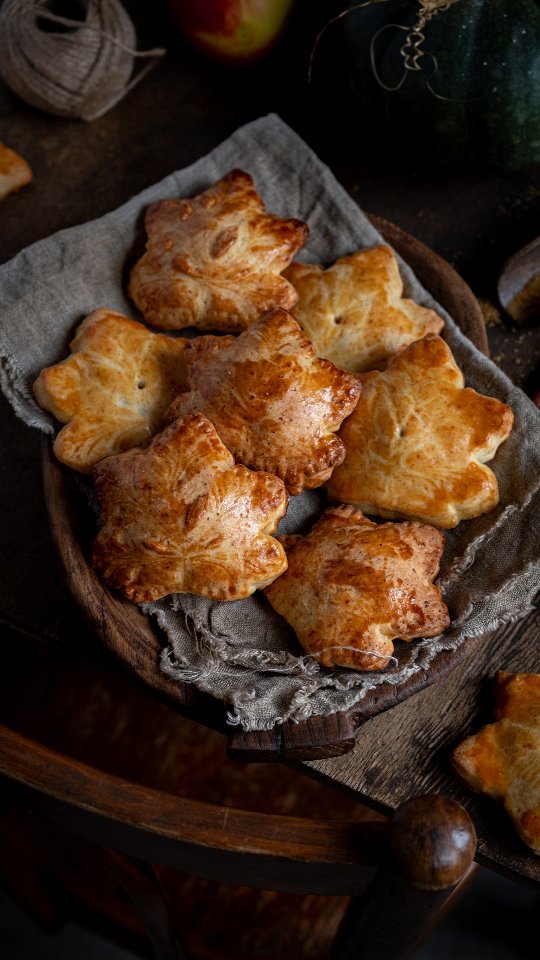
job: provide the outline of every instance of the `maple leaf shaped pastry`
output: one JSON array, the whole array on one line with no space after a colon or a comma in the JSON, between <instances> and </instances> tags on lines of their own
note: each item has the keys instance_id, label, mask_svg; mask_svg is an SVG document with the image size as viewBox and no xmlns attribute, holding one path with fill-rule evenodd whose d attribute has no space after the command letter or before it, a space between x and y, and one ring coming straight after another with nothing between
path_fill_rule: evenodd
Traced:
<instances>
[{"instance_id":1,"label":"maple leaf shaped pastry","mask_svg":"<svg viewBox=\"0 0 540 960\"><path fill-rule=\"evenodd\" d=\"M330 360L341 368L355 372L370 370L383 366L387 360L405 346L429 333L439 333L445 322L433 311L402 297L403 284L395 255L388 246L383 245L344 256L327 269L314 265L294 263L284 273L298 291L299 299L291 311L312 341L317 354Z\"/></svg>"},{"instance_id":2,"label":"maple leaf shaped pastry","mask_svg":"<svg viewBox=\"0 0 540 960\"><path fill-rule=\"evenodd\" d=\"M392 359L384 372L375 371L359 375L364 387L357 408L339 431L347 451L344 462L334 472L327 488L331 500L353 503L366 513L388 518L415 518L445 529L453 527L461 520L478 516L494 508L499 500L497 479L484 462L491 460L512 429L513 417L511 409L496 399L483 396L470 388L464 388L464 380L449 348L440 337L429 335L406 348Z\"/></svg>"},{"instance_id":3,"label":"maple leaf shaped pastry","mask_svg":"<svg viewBox=\"0 0 540 960\"><path fill-rule=\"evenodd\" d=\"M147 321L162 329L175 329L189 326L234 332L244 329L261 314L275 307L288 308L297 301L297 294L291 284L280 274L307 239L308 227L297 219L285 220L267 213L250 175L239 170L233 170L206 191L191 199L165 199L151 205L146 213L147 245L146 252L133 268L128 291Z\"/></svg>"},{"instance_id":4,"label":"maple leaf shaped pastry","mask_svg":"<svg viewBox=\"0 0 540 960\"><path fill-rule=\"evenodd\" d=\"M413 521L377 524L368 519L353 506L328 508L307 536L280 537L287 551L288 569L264 591L273 608L284 617L293 628L301 645L325 667L341 666L369 672L386 666L394 650L393 640L435 636L445 630L450 622L446 605L433 581L438 572L444 541L441 532L432 527Z\"/></svg>"},{"instance_id":5,"label":"maple leaf shaped pastry","mask_svg":"<svg viewBox=\"0 0 540 960\"><path fill-rule=\"evenodd\" d=\"M238 337L202 336L188 342L185 354L191 391L180 395L166 414L170 419L198 409L214 423L220 438L238 461L253 469L269 471L282 479L291 495L321 485L345 455L345 448L336 433L344 418L352 412L359 396L360 382L354 375L340 370L328 361L317 358L310 343L287 311L275 310L263 316Z\"/></svg>"},{"instance_id":6,"label":"maple leaf shaped pastry","mask_svg":"<svg viewBox=\"0 0 540 960\"><path fill-rule=\"evenodd\" d=\"M212 424L201 414L195 413L180 421L176 421L155 437L147 451L132 451L108 458L96 466L94 476L104 524L94 543L93 564L110 586L134 602L152 601L174 592L188 592L223 601L242 599L269 583L287 568L286 556L279 542L271 536L287 507L287 495L281 480L269 474L252 472L235 462L220 440Z\"/></svg>"},{"instance_id":7,"label":"maple leaf shaped pastry","mask_svg":"<svg viewBox=\"0 0 540 960\"><path fill-rule=\"evenodd\" d=\"M179 392L187 387L184 354L185 341L149 331L144 325L107 309L99 309L90 314L80 325L70 345L72 355L63 361L42 371L33 385L35 395L40 405L65 424L56 437L54 451L59 460L80 472L90 472L95 464L105 457L148 442L157 429L164 411Z\"/></svg>"},{"instance_id":8,"label":"maple leaf shaped pastry","mask_svg":"<svg viewBox=\"0 0 540 960\"><path fill-rule=\"evenodd\" d=\"M500 801L512 819L520 837L536 854L540 854L540 674L519 674L498 670L495 677L496 708L495 713L496 722L485 726L477 733L467 738L452 751L451 758L454 770L470 788Z\"/></svg>"},{"instance_id":9,"label":"maple leaf shaped pastry","mask_svg":"<svg viewBox=\"0 0 540 960\"><path fill-rule=\"evenodd\" d=\"M17 191L32 181L32 170L24 158L4 144L0 142L0 200L4 199L9 194Z\"/></svg>"}]
</instances>

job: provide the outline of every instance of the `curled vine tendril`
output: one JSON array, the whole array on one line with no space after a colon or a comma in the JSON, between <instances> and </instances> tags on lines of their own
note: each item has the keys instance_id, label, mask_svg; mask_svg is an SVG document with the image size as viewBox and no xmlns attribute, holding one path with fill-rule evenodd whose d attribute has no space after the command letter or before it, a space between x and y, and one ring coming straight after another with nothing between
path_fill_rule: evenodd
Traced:
<instances>
[{"instance_id":1,"label":"curled vine tendril","mask_svg":"<svg viewBox=\"0 0 540 960\"><path fill-rule=\"evenodd\" d=\"M435 98L449 102L465 102L443 96L433 89L431 82L438 70L438 61L434 54L423 48L426 38L424 30L427 25L438 13L446 11L458 0L418 0L419 6L418 16L412 27L393 23L385 25L376 32L370 43L370 57L373 74L378 84L388 92L394 92L400 89L406 81L408 73L423 71L423 58L428 58L432 63L433 69L426 81L426 87ZM396 29L406 32L406 38L400 50L404 68L401 78L394 86L389 86L382 80L377 65L375 47L379 36L388 29ZM352 12L375 4L388 2L388 0L366 0L366 2L355 4L328 21L317 35L309 58L308 75L308 83L312 78L314 57L320 41L329 26Z\"/></svg>"}]
</instances>

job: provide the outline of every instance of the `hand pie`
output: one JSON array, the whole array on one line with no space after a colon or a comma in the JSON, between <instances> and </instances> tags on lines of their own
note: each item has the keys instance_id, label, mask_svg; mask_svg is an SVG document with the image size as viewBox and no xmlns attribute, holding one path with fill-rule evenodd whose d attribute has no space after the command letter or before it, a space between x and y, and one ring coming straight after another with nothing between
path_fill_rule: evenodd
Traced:
<instances>
[{"instance_id":1,"label":"hand pie","mask_svg":"<svg viewBox=\"0 0 540 960\"><path fill-rule=\"evenodd\" d=\"M439 333L445 323L433 310L422 307L411 300L402 298L403 286L397 261L391 249L383 245L341 258L326 270L319 266L294 263L284 273L299 293L299 301L291 311L312 341L317 354L330 360L341 368L355 372L370 370L382 367L390 357L405 346L429 333Z\"/></svg>"},{"instance_id":2,"label":"hand pie","mask_svg":"<svg viewBox=\"0 0 540 960\"><path fill-rule=\"evenodd\" d=\"M515 674L498 670L495 679L496 707L495 714L496 722L485 726L476 734L467 738L452 751L452 763L456 772L472 790L486 794L502 803L513 820L520 837L536 854L540 854L540 674Z\"/></svg>"},{"instance_id":3,"label":"hand pie","mask_svg":"<svg viewBox=\"0 0 540 960\"><path fill-rule=\"evenodd\" d=\"M186 387L186 371L183 357L185 341L148 331L142 324L106 309L99 309L90 314L81 324L70 346L72 355L57 365L44 369L34 383L34 392L39 404L66 425L58 434L54 446L55 455L70 467L88 473L97 462L107 456L148 442L157 429L163 413L177 393Z\"/></svg>"},{"instance_id":4,"label":"hand pie","mask_svg":"<svg viewBox=\"0 0 540 960\"><path fill-rule=\"evenodd\" d=\"M432 527L415 522L374 524L353 507L341 506L327 510L306 537L296 536L282 538L288 557L288 571L268 587L264 593L271 604L293 627L302 646L324 666L339 666L368 671L386 666L393 651L393 639L411 640L416 637L432 637L444 631L449 625L448 611L433 580L438 572L443 546L443 535Z\"/></svg>"},{"instance_id":5,"label":"hand pie","mask_svg":"<svg viewBox=\"0 0 540 960\"><path fill-rule=\"evenodd\" d=\"M287 563L283 548L271 535L287 508L287 496L282 482L270 474L252 472L234 464L233 458L220 441L213 426L205 417L197 413L172 424L155 438L145 452L132 451L108 458L96 466L94 475L105 524L94 542L93 563L109 585L134 602L152 601L174 592L190 592L218 600L242 599L269 583L286 569Z\"/></svg>"},{"instance_id":6,"label":"hand pie","mask_svg":"<svg viewBox=\"0 0 540 960\"><path fill-rule=\"evenodd\" d=\"M297 301L297 294L289 282L280 274L307 239L308 227L298 219L285 220L267 213L251 177L240 170L233 170L206 191L189 200L166 199L150 205L145 218L148 237L146 252L133 269L128 291L147 321L160 328L176 329L188 326L234 332L244 329L261 314L275 307L288 308Z\"/></svg>"},{"instance_id":7,"label":"hand pie","mask_svg":"<svg viewBox=\"0 0 540 960\"><path fill-rule=\"evenodd\" d=\"M291 495L321 485L344 456L345 447L335 434L343 419L351 413L358 399L360 384L356 377L315 356L312 346L293 319L284 310L275 310L259 319L238 337L200 337L192 340L185 346L191 392L179 396L168 412L168 417L183 417L188 411L199 410L213 422L221 439L237 460L256 470L266 470L281 478Z\"/></svg>"},{"instance_id":8,"label":"hand pie","mask_svg":"<svg viewBox=\"0 0 540 960\"><path fill-rule=\"evenodd\" d=\"M32 180L32 172L30 167L26 161L17 153L0 142L0 200L4 199L7 195L18 190Z\"/></svg>"},{"instance_id":9,"label":"hand pie","mask_svg":"<svg viewBox=\"0 0 540 960\"><path fill-rule=\"evenodd\" d=\"M334 471L327 490L331 499L354 504L366 513L388 518L412 517L445 529L454 527L460 520L478 516L494 508L499 498L497 481L493 473L484 463L491 459L512 428L513 415L509 407L495 399L483 396L463 386L463 378L447 345L438 336L428 336L406 348L391 361L384 372L372 372L360 375L363 389L358 406L339 432L347 451L344 462Z\"/></svg>"}]
</instances>

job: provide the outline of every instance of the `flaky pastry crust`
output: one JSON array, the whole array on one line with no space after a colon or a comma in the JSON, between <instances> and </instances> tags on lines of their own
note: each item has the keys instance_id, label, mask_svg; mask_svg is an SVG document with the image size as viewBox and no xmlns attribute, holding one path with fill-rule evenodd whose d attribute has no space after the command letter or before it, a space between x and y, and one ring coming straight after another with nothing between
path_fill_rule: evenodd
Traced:
<instances>
[{"instance_id":1,"label":"flaky pastry crust","mask_svg":"<svg viewBox=\"0 0 540 960\"><path fill-rule=\"evenodd\" d=\"M352 412L358 400L360 385L358 378L315 356L312 346L292 317L284 310L275 310L260 318L238 337L198 337L188 342L185 354L191 390L179 396L167 413L172 419L198 409L214 423L220 438L238 461L253 469L269 471L282 479L291 494L298 494L304 489L319 486L327 480L336 464L343 459L345 448L336 433L344 418Z\"/></svg>"},{"instance_id":2,"label":"flaky pastry crust","mask_svg":"<svg viewBox=\"0 0 540 960\"><path fill-rule=\"evenodd\" d=\"M484 462L491 460L512 429L513 415L509 407L494 398L486 397L464 386L464 380L449 348L440 337L430 335L406 348L391 361L384 372L375 371L360 375L363 388L357 408L339 431L347 452L344 462L333 472L327 491L332 500L353 503L366 513L391 519L407 517L418 519L444 529L453 527L461 520L478 516L494 508L499 500L497 479Z\"/></svg>"},{"instance_id":3,"label":"flaky pastry crust","mask_svg":"<svg viewBox=\"0 0 540 960\"><path fill-rule=\"evenodd\" d=\"M146 217L148 239L146 252L132 270L128 292L147 321L162 329L176 329L190 326L234 332L244 329L261 314L275 307L289 308L297 301L297 295L292 285L280 274L305 242L308 234L308 226L296 219L285 220L267 213L251 177L240 170L233 170L206 191L191 199L158 201L149 207Z\"/></svg>"},{"instance_id":4,"label":"flaky pastry crust","mask_svg":"<svg viewBox=\"0 0 540 960\"><path fill-rule=\"evenodd\" d=\"M0 200L4 199L7 195L20 189L24 186L32 181L32 171L26 160L16 152L4 144L0 142Z\"/></svg>"},{"instance_id":5,"label":"flaky pastry crust","mask_svg":"<svg viewBox=\"0 0 540 960\"><path fill-rule=\"evenodd\" d=\"M417 637L433 637L449 626L448 610L433 580L438 572L444 543L442 534L432 527L415 522L375 524L354 507L341 506L327 510L306 537L298 536L281 538L288 555L288 570L264 591L273 608L284 617L294 629L301 645L325 667L342 666L364 671L376 670L387 665L394 649L393 639L410 640Z\"/></svg>"},{"instance_id":6,"label":"flaky pastry crust","mask_svg":"<svg viewBox=\"0 0 540 960\"><path fill-rule=\"evenodd\" d=\"M495 678L496 710L496 722L485 726L477 733L467 738L452 751L451 759L455 771L470 788L477 792L484 793L501 802L513 821L520 837L536 854L540 854L540 674L514 674L504 671L498 671Z\"/></svg>"},{"instance_id":7,"label":"flaky pastry crust","mask_svg":"<svg viewBox=\"0 0 540 960\"><path fill-rule=\"evenodd\" d=\"M79 472L90 472L95 464L105 457L148 442L157 430L164 412L175 396L187 386L184 358L184 339L177 339L150 331L142 324L107 309L98 309L88 316L79 327L70 347L72 355L60 363L42 371L34 384L34 393L40 405L65 425L56 437L54 449L57 458Z\"/></svg>"},{"instance_id":8,"label":"flaky pastry crust","mask_svg":"<svg viewBox=\"0 0 540 960\"><path fill-rule=\"evenodd\" d=\"M287 568L286 556L279 542L271 536L287 507L287 495L281 480L269 474L252 472L235 462L219 439L212 424L200 414L194 413L183 420L174 422L155 438L146 452L131 451L105 460L96 466L94 476L104 524L94 543L93 564L108 584L134 602L152 601L171 593L190 592L217 600L242 599L269 583Z\"/></svg>"},{"instance_id":9,"label":"flaky pastry crust","mask_svg":"<svg viewBox=\"0 0 540 960\"><path fill-rule=\"evenodd\" d=\"M395 255L388 246L382 245L343 257L325 270L321 266L292 263L285 273L299 294L298 303L290 310L312 341L317 354L330 360L341 368L355 372L371 370L383 366L390 357L409 344L429 333L439 333L444 325L443 319L432 310L416 304L413 300L402 297L403 284Z\"/></svg>"}]
</instances>

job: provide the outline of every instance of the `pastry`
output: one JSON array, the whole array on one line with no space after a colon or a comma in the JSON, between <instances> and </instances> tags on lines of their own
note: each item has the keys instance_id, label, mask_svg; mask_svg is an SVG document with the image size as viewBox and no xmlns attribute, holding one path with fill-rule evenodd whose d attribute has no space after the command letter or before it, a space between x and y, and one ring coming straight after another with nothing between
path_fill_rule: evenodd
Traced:
<instances>
[{"instance_id":1,"label":"pastry","mask_svg":"<svg viewBox=\"0 0 540 960\"><path fill-rule=\"evenodd\" d=\"M438 333L444 325L444 320L433 311L402 297L403 285L396 257L388 246L382 245L341 258L326 270L319 266L294 263L284 272L299 294L298 303L290 310L312 341L317 354L330 360L341 368L355 372L371 370L383 366L389 358L405 346L429 333Z\"/></svg>"},{"instance_id":2,"label":"pastry","mask_svg":"<svg viewBox=\"0 0 540 960\"><path fill-rule=\"evenodd\" d=\"M0 142L0 200L4 199L7 195L18 190L25 185L31 182L32 178L32 172L30 167L26 161L17 153Z\"/></svg>"},{"instance_id":3,"label":"pastry","mask_svg":"<svg viewBox=\"0 0 540 960\"><path fill-rule=\"evenodd\" d=\"M360 383L354 375L338 369L328 361L317 358L310 343L297 324L287 312L277 309L260 318L238 337L203 336L188 341L185 354L191 390L179 396L168 412L168 418L181 417L190 411L199 410L214 423L220 438L238 461L253 469L269 471L282 479L291 494L298 494L304 489L319 486L329 477L335 465L343 459L345 448L336 433L344 418L352 412L359 396Z\"/></svg>"},{"instance_id":4,"label":"pastry","mask_svg":"<svg viewBox=\"0 0 540 960\"><path fill-rule=\"evenodd\" d=\"M502 802L512 819L521 838L536 854L540 854L540 674L518 674L499 670L495 678L496 709L495 714L496 722L485 726L477 733L467 738L453 750L451 757L454 769L469 787Z\"/></svg>"},{"instance_id":5,"label":"pastry","mask_svg":"<svg viewBox=\"0 0 540 960\"><path fill-rule=\"evenodd\" d=\"M93 564L108 584L134 602L148 602L174 592L190 592L217 600L242 599L269 583L286 569L287 563L283 548L271 535L287 508L287 496L282 482L272 475L252 472L235 462L219 439L212 424L201 414L195 413L180 421L176 421L155 437L147 451L132 451L105 459L96 466L94 476L104 524L94 543Z\"/></svg>"},{"instance_id":6,"label":"pastry","mask_svg":"<svg viewBox=\"0 0 540 960\"><path fill-rule=\"evenodd\" d=\"M89 472L97 462L107 456L148 442L158 428L162 414L179 391L187 387L184 354L185 341L149 331L144 325L107 309L99 309L90 314L81 324L70 346L72 355L61 362L42 371L34 384L34 392L39 404L66 425L59 431L54 444L55 454L62 462L81 472Z\"/></svg>"},{"instance_id":7,"label":"pastry","mask_svg":"<svg viewBox=\"0 0 540 960\"><path fill-rule=\"evenodd\" d=\"M393 652L393 639L410 640L417 637L433 637L449 626L448 610L433 580L437 574L444 543L443 535L435 528L416 522L375 524L354 507L340 506L327 510L308 535L281 538L287 552L288 570L264 591L274 609L288 621L304 649L326 667L339 666L368 671L386 667Z\"/></svg>"},{"instance_id":8,"label":"pastry","mask_svg":"<svg viewBox=\"0 0 540 960\"><path fill-rule=\"evenodd\" d=\"M147 321L162 329L175 329L193 326L200 328L234 332L244 329L261 314L275 307L291 307L298 297L291 284L280 274L307 239L308 227L298 219L284 220L267 212L250 176L239 170L234 170L204 192L189 200L165 199L152 204L147 211L146 226L148 237L146 252L133 268L129 286L129 293Z\"/></svg>"},{"instance_id":9,"label":"pastry","mask_svg":"<svg viewBox=\"0 0 540 960\"><path fill-rule=\"evenodd\" d=\"M460 520L478 516L494 508L499 500L497 479L484 462L491 460L512 429L513 415L509 407L495 399L483 396L464 386L463 378L449 348L440 337L429 335L400 352L383 372L374 371L359 375L364 387L356 409L342 427L339 434L347 449L345 460L334 472L328 486L329 497L333 500L355 504L365 513L386 518L415 518L442 528L453 528Z\"/></svg>"}]
</instances>

